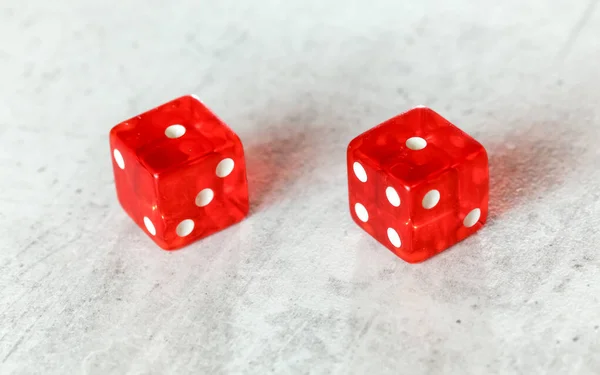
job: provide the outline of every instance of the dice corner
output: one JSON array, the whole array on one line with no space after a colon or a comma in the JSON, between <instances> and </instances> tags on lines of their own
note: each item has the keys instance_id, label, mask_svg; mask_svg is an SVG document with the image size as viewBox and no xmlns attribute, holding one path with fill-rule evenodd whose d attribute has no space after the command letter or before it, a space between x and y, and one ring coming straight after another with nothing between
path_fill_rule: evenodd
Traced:
<instances>
[{"instance_id":1,"label":"dice corner","mask_svg":"<svg viewBox=\"0 0 600 375\"><path fill-rule=\"evenodd\" d=\"M203 101L200 98L197 94L191 93L187 93L189 94L184 95L184 97L187 97L196 101L204 105Z\"/></svg>"},{"instance_id":2,"label":"dice corner","mask_svg":"<svg viewBox=\"0 0 600 375\"><path fill-rule=\"evenodd\" d=\"M362 143L362 139L365 133L361 133L350 140L346 148L347 153L349 153L354 150L358 149Z\"/></svg>"},{"instance_id":3,"label":"dice corner","mask_svg":"<svg viewBox=\"0 0 600 375\"><path fill-rule=\"evenodd\" d=\"M423 263L431 258L436 255L424 254L417 254L417 255L410 253L405 253L401 252L393 251L396 256L405 262L409 264L418 264Z\"/></svg>"}]
</instances>

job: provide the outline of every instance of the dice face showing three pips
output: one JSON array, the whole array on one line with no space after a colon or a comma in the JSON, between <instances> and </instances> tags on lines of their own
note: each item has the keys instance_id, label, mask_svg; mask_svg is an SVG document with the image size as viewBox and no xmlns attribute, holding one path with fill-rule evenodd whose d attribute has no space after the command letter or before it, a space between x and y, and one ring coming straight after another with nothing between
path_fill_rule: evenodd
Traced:
<instances>
[{"instance_id":1,"label":"dice face showing three pips","mask_svg":"<svg viewBox=\"0 0 600 375\"><path fill-rule=\"evenodd\" d=\"M429 108L418 107L391 119L363 133L350 142L347 152L349 199L351 214L356 223L377 240L407 262L414 263L426 260L471 235L484 225L488 212L489 178L487 153L481 144Z\"/></svg>"},{"instance_id":2,"label":"dice face showing three pips","mask_svg":"<svg viewBox=\"0 0 600 375\"><path fill-rule=\"evenodd\" d=\"M238 136L194 96L184 96L116 125L110 132L110 144L117 195L120 203L129 216L161 247L168 250L180 248L240 221L247 215L249 209L247 180L243 146Z\"/></svg>"}]
</instances>

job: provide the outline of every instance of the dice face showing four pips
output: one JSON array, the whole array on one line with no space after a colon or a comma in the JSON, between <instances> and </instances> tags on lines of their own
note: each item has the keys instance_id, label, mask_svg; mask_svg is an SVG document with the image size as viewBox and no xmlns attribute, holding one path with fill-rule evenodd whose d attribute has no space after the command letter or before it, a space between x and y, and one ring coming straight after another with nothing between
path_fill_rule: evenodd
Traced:
<instances>
[{"instance_id":1,"label":"dice face showing four pips","mask_svg":"<svg viewBox=\"0 0 600 375\"><path fill-rule=\"evenodd\" d=\"M347 153L349 199L351 215L355 222L377 240L407 262L415 263L429 258L471 235L483 226L487 218L489 181L487 154L482 145L430 109L419 106L363 133L350 142ZM168 250L177 249L241 221L248 214L249 200L243 146L238 136L194 96L184 96L116 125L110 132L110 144L118 200L131 218L161 247Z\"/></svg>"},{"instance_id":2,"label":"dice face showing four pips","mask_svg":"<svg viewBox=\"0 0 600 375\"><path fill-rule=\"evenodd\" d=\"M350 142L347 152L348 179L350 211L355 222L377 240L407 262L414 263L426 260L471 235L484 225L488 212L489 178L487 154L483 146L432 110L424 107L418 107L389 120L360 135Z\"/></svg>"},{"instance_id":3,"label":"dice face showing four pips","mask_svg":"<svg viewBox=\"0 0 600 375\"><path fill-rule=\"evenodd\" d=\"M240 221L247 215L249 207L244 151L239 137L194 96L184 96L116 125L110 132L110 143L117 194L120 203L129 216L163 249L170 250L180 248Z\"/></svg>"}]
</instances>

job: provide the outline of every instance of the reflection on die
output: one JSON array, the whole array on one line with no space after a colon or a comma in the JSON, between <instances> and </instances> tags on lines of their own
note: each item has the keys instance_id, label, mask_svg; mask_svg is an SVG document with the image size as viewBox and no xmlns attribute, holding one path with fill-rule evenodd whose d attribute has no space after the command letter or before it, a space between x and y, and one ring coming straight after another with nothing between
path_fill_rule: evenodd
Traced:
<instances>
[{"instance_id":1,"label":"reflection on die","mask_svg":"<svg viewBox=\"0 0 600 375\"><path fill-rule=\"evenodd\" d=\"M116 125L110 132L110 144L117 195L120 203L129 216L163 249L171 250L180 248L240 221L247 215L249 207L245 160L243 146L238 136L197 98L190 95L181 97Z\"/></svg>"},{"instance_id":2,"label":"reflection on die","mask_svg":"<svg viewBox=\"0 0 600 375\"><path fill-rule=\"evenodd\" d=\"M352 140L348 146L347 161L350 211L355 222L377 240L407 262L415 263L428 259L476 232L485 224L488 212L489 183L488 160L486 151L481 144L429 108L417 107L369 130Z\"/></svg>"}]
</instances>

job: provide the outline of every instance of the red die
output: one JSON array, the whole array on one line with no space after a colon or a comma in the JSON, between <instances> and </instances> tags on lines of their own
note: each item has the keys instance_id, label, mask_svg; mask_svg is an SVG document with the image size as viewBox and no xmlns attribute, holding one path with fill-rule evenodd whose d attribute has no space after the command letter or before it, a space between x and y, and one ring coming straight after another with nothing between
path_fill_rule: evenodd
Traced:
<instances>
[{"instance_id":1,"label":"red die","mask_svg":"<svg viewBox=\"0 0 600 375\"><path fill-rule=\"evenodd\" d=\"M159 246L168 250L179 248L240 221L247 215L249 209L247 184L243 146L237 135L212 113L195 96L184 96L116 125L110 132L110 142L115 180L118 198L123 208L140 227L144 229Z\"/></svg>"},{"instance_id":2,"label":"red die","mask_svg":"<svg viewBox=\"0 0 600 375\"><path fill-rule=\"evenodd\" d=\"M353 218L359 226L407 262L416 263L429 258L471 235L484 225L488 213L489 178L487 153L482 145L430 109L418 107L385 122L360 135L349 143L347 158L350 209Z\"/></svg>"}]
</instances>

